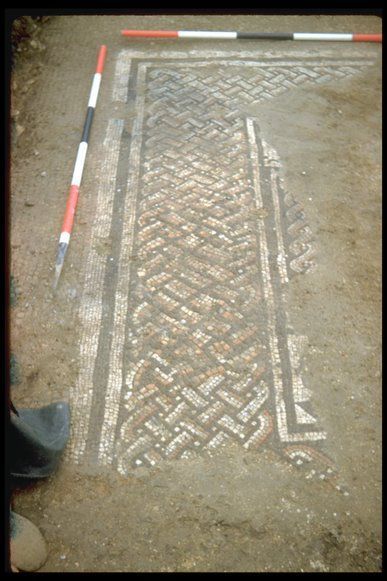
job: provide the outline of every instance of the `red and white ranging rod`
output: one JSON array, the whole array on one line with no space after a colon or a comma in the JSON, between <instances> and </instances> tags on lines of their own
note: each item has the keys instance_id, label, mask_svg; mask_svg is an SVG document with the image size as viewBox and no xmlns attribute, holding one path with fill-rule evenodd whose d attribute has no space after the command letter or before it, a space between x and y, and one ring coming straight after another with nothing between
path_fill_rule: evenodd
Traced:
<instances>
[{"instance_id":1,"label":"red and white ranging rod","mask_svg":"<svg viewBox=\"0 0 387 581\"><path fill-rule=\"evenodd\" d=\"M121 30L123 36L134 38L169 38L210 39L227 39L231 40L244 39L267 40L284 40L307 41L338 41L361 42L382 42L382 34L364 34L330 33L269 33L247 32L219 31L194 31L148 30Z\"/></svg>"},{"instance_id":2,"label":"red and white ranging rod","mask_svg":"<svg viewBox=\"0 0 387 581\"><path fill-rule=\"evenodd\" d=\"M69 244L78 198L79 192L88 145L90 130L97 101L106 54L107 47L102 45L99 51L96 70L94 75L90 93L86 117L84 125L80 144L79 145L74 168L61 232L59 240L55 270L55 277L53 287L55 289L57 285L62 269L66 252Z\"/></svg>"}]
</instances>

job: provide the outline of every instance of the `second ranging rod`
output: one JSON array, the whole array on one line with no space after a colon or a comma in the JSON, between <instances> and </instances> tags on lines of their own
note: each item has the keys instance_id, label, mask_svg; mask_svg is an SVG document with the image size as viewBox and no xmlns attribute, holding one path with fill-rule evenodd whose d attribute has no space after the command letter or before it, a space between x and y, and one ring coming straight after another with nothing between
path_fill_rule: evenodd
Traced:
<instances>
[{"instance_id":1,"label":"second ranging rod","mask_svg":"<svg viewBox=\"0 0 387 581\"><path fill-rule=\"evenodd\" d=\"M107 47L102 45L99 51L96 70L94 76L89 98L88 107L80 144L79 145L69 193L59 241L55 269L55 277L53 287L55 290L63 267L65 255L69 244L79 193L79 189L81 181L88 145L88 141L94 113L97 101L106 54Z\"/></svg>"},{"instance_id":2,"label":"second ranging rod","mask_svg":"<svg viewBox=\"0 0 387 581\"><path fill-rule=\"evenodd\" d=\"M286 33L252 32L222 31L200 31L184 30L180 31L166 30L121 30L123 36L134 38L161 38L194 39L243 40L279 40L310 41L335 41L358 42L382 42L382 34L331 33Z\"/></svg>"}]
</instances>

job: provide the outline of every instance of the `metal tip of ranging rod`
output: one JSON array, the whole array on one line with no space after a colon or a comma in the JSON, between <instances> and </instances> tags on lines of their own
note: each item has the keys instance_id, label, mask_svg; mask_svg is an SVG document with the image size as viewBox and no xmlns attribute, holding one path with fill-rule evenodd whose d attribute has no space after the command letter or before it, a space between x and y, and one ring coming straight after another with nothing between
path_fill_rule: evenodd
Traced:
<instances>
[{"instance_id":1,"label":"metal tip of ranging rod","mask_svg":"<svg viewBox=\"0 0 387 581\"><path fill-rule=\"evenodd\" d=\"M61 272L63 267L65 255L68 247L68 243L64 242L60 242L58 246L57 258L56 260L55 271L55 275L53 285L53 286L54 291L57 287Z\"/></svg>"},{"instance_id":2,"label":"metal tip of ranging rod","mask_svg":"<svg viewBox=\"0 0 387 581\"><path fill-rule=\"evenodd\" d=\"M63 264L63 263L60 265L56 265L55 268L55 276L54 281L52 286L53 290L56 290L60 276L62 270Z\"/></svg>"}]
</instances>

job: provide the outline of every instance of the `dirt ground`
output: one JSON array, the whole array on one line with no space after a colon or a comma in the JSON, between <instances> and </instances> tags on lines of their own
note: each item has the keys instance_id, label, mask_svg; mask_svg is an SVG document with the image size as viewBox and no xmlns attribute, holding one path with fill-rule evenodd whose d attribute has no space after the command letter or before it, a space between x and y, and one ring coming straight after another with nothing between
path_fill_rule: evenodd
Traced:
<instances>
[{"instance_id":1,"label":"dirt ground","mask_svg":"<svg viewBox=\"0 0 387 581\"><path fill-rule=\"evenodd\" d=\"M323 480L309 479L269 447L251 451L232 443L211 454L162 461L153 467L140 466L124 475L92 462L76 464L66 457L57 472L46 480L14 491L13 509L36 523L47 540L50 556L40 572L180 571L381 572L381 457L381 45L305 43L246 42L204 41L139 41L132 45L118 33L124 28L381 32L381 22L377 17L341 16L55 16L40 24L32 36L18 45L12 72L11 267L17 300L11 310L11 348L20 366L20 383L11 387L15 407L38 407L58 400L67 400L80 372L78 311L96 207L96 186L107 124L112 114L110 96L117 55L124 49L156 53L208 51L255 50L262 55L304 50L307 58L319 59L320 53L351 57L351 52L368 64L342 79L295 87L273 99L247 105L245 113L258 118L260 128L278 154L287 190L295 195L305 209L317 250L316 269L292 279L285 299L294 329L308 337L303 378L312 390L313 408L327 434L324 451L333 459L348 492L344 495ZM108 55L92 130L74 230L58 292L54 295L51 288L60 225L81 132L98 46L106 43ZM114 115L130 115L121 103L115 104Z\"/></svg>"}]
</instances>

